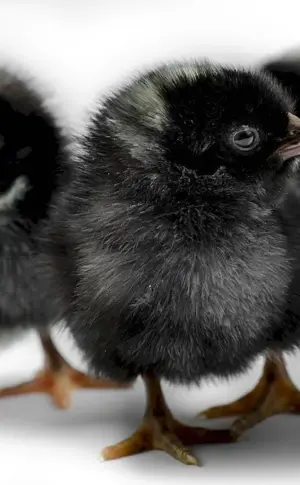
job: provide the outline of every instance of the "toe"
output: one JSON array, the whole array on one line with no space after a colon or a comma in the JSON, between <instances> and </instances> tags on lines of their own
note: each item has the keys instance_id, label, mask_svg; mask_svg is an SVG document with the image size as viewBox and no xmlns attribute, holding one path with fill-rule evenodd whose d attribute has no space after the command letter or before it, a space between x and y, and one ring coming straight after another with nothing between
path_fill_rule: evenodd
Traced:
<instances>
[{"instance_id":1,"label":"toe","mask_svg":"<svg viewBox=\"0 0 300 485\"><path fill-rule=\"evenodd\" d=\"M103 449L101 454L102 460L112 460L133 455L149 450L151 448L149 445L149 441L147 437L143 431L137 431L137 432L127 439L126 439L115 445L110 446Z\"/></svg>"},{"instance_id":2,"label":"toe","mask_svg":"<svg viewBox=\"0 0 300 485\"><path fill-rule=\"evenodd\" d=\"M175 459L186 465L190 465L199 466L200 464L196 457L186 448L184 446L180 440L174 435L170 434L167 435L163 435L160 440L154 443L155 448L166 452Z\"/></svg>"}]
</instances>

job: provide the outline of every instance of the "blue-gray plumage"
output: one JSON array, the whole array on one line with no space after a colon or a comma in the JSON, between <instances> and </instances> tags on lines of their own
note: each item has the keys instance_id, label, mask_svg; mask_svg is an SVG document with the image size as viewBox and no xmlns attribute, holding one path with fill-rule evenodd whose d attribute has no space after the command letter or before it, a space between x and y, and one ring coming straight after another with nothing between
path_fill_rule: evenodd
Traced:
<instances>
[{"instance_id":1,"label":"blue-gray plumage","mask_svg":"<svg viewBox=\"0 0 300 485\"><path fill-rule=\"evenodd\" d=\"M81 140L70 183L57 202L49 237L50 267L54 269L53 286L69 328L93 369L112 378L129 382L142 374L148 391L148 406L142 426L131 438L120 445L104 449L104 458L109 459L153 448L165 450L185 463L196 463L196 459L182 445L231 439L227 432L188 428L175 421L165 404L158 382L162 378L175 383L198 383L203 377L232 375L245 369L258 354L285 336L288 346L291 336L284 330L295 331L291 319L287 325L283 318L292 277L288 239L277 208L282 204L298 167L300 120L290 114L294 108L291 98L270 76L259 72L221 68L195 62L166 65L140 76L106 99L93 118L86 137Z\"/></svg>"}]
</instances>

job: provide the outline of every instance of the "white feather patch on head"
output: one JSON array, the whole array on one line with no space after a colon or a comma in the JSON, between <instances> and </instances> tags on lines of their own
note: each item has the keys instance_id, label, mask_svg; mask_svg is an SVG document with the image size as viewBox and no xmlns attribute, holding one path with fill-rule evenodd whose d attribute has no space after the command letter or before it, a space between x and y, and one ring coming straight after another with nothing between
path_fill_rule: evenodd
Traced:
<instances>
[{"instance_id":1,"label":"white feather patch on head","mask_svg":"<svg viewBox=\"0 0 300 485\"><path fill-rule=\"evenodd\" d=\"M8 210L13 208L18 201L23 199L25 194L29 189L29 182L27 177L23 176L18 176L14 181L7 191L0 195L0 211Z\"/></svg>"}]
</instances>

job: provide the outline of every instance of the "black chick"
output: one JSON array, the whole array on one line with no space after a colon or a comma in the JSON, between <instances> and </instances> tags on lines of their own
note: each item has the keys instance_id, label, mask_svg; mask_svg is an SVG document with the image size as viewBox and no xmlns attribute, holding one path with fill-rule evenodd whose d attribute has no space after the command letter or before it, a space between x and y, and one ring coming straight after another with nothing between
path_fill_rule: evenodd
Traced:
<instances>
[{"instance_id":1,"label":"black chick","mask_svg":"<svg viewBox=\"0 0 300 485\"><path fill-rule=\"evenodd\" d=\"M47 217L50 204L58 187L68 175L64 162L66 141L51 115L47 111L38 95L23 82L4 71L0 71L0 160L1 166L0 185L0 335L3 340L29 328L37 327L47 359L45 370L32 381L21 385L0 390L0 397L10 395L33 392L45 392L51 394L58 407L68 407L70 399L70 391L77 387L110 387L114 384L104 381L97 381L71 368L58 353L49 335L49 325L55 322L56 309L51 303L46 293L44 285L44 275L39 273L36 263L39 231Z\"/></svg>"},{"instance_id":2,"label":"black chick","mask_svg":"<svg viewBox=\"0 0 300 485\"><path fill-rule=\"evenodd\" d=\"M300 298L299 294L300 284L300 200L300 175L289 187L283 203L277 209L281 221L284 234L287 238L290 258L292 263L293 278L290 285L287 300L284 332L279 332L276 336L275 352L271 350L267 352L266 360L261 378L254 389L236 401L224 406L218 406L207 410L200 414L209 419L242 415L233 423L232 430L239 435L246 430L270 416L281 413L300 413L300 392L291 380L289 376L283 354L283 350L292 350L299 347L300 341ZM270 61L263 66L264 71L270 74L286 88L295 100L295 113L300 117L300 54L285 55L279 59ZM274 348L274 343L269 347Z\"/></svg>"},{"instance_id":3,"label":"black chick","mask_svg":"<svg viewBox=\"0 0 300 485\"><path fill-rule=\"evenodd\" d=\"M289 149L300 121L292 115L293 105L289 97L277 83L264 74L192 62L166 65L137 78L103 103L92 120L88 133L81 142L77 162L72 164L71 182L62 194L53 216L49 240L54 288L58 289L69 329L93 369L113 379L130 382L141 374L147 389L147 407L143 423L131 438L102 452L105 460L153 449L164 450L184 463L195 464L198 460L183 446L199 443L230 441L232 435L225 430L209 430L185 426L174 419L164 400L158 381L162 378L174 383L191 384L211 376L225 377L243 371L283 327L282 316L291 275L286 237L274 209L280 201L296 167L295 156L300 147Z\"/></svg>"}]
</instances>

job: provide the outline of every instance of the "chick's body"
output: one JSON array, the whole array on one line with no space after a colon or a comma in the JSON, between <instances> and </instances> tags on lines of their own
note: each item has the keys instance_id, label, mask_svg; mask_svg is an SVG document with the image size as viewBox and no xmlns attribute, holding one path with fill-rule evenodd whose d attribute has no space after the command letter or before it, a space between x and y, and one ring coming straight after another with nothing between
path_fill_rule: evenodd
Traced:
<instances>
[{"instance_id":1,"label":"chick's body","mask_svg":"<svg viewBox=\"0 0 300 485\"><path fill-rule=\"evenodd\" d=\"M41 229L47 219L50 206L59 187L65 183L68 177L68 170L64 161L65 157L66 140L54 119L48 112L38 94L29 88L27 82L21 81L7 72L0 70L0 256L0 346L26 329L34 328L39 331L44 349L47 355L47 369L33 381L19 386L0 390L0 396L10 395L38 391L52 394L57 404L63 407L68 405L68 389L66 375L78 387L84 384L84 376L68 367L66 363L56 350L49 335L50 324L57 323L57 311L46 290L46 274L39 271L37 260L41 251L39 240ZM85 384L90 381L87 376Z\"/></svg>"},{"instance_id":2,"label":"chick's body","mask_svg":"<svg viewBox=\"0 0 300 485\"><path fill-rule=\"evenodd\" d=\"M53 318L52 306L47 304L43 289L43 277L38 272L35 263L37 248L37 239L36 235L39 226L47 214L52 194L57 186L62 163L62 136L39 99L24 83L5 72L0 72L0 161L1 165L0 184L0 292L0 323L1 329L9 331L17 327L23 328L27 326L44 325L45 319L49 324Z\"/></svg>"},{"instance_id":3,"label":"chick's body","mask_svg":"<svg viewBox=\"0 0 300 485\"><path fill-rule=\"evenodd\" d=\"M66 315L71 311L75 317L68 320L71 331L93 368L113 378L130 380L144 374L151 402L150 376L183 383L195 383L205 376L225 376L242 370L282 328L282 314L291 277L287 241L274 208L288 182L290 163L273 154L289 135L288 113L292 108L289 98L271 79L263 75L231 69L219 69L195 63L165 66L137 79L105 102L94 118L87 136L82 143L78 163L73 164L72 181L58 207L51 242L56 285L64 296ZM107 449L104 454L108 459L141 449L128 441L125 448Z\"/></svg>"}]
</instances>

